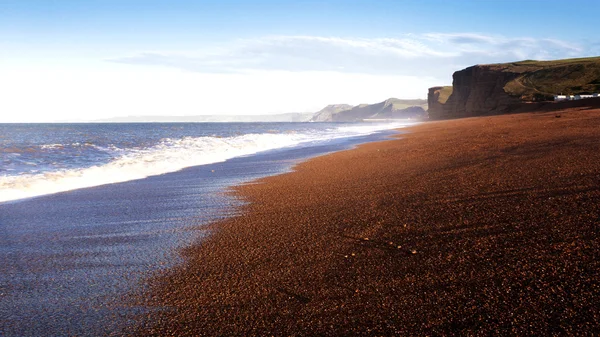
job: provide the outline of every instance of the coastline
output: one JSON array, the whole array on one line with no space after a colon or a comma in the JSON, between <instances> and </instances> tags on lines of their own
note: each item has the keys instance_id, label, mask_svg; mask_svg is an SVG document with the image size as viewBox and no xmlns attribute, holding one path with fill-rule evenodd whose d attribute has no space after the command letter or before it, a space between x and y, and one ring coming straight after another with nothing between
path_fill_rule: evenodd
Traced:
<instances>
[{"instance_id":1,"label":"coastline","mask_svg":"<svg viewBox=\"0 0 600 337\"><path fill-rule=\"evenodd\" d=\"M355 149L328 154L297 165L294 172L262 179L233 189L235 195L250 203L242 207L240 215L211 225L212 236L182 253L187 262L150 281L149 294L139 301L152 308L172 308L160 314L151 314L136 333L140 335L296 335L401 334L502 333L523 334L584 333L600 328L599 292L600 278L598 227L600 220L600 109L575 108L558 112L516 114L425 123L408 129L401 139L364 144Z\"/></svg>"}]
</instances>

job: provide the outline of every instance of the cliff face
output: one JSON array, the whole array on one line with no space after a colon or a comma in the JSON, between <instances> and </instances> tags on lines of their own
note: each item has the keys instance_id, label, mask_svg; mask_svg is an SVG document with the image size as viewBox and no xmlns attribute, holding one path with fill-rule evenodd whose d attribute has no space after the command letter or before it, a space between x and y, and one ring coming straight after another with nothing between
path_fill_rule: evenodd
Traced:
<instances>
[{"instance_id":1,"label":"cliff face","mask_svg":"<svg viewBox=\"0 0 600 337\"><path fill-rule=\"evenodd\" d=\"M310 120L314 122L322 122L331 121L334 115L342 111L348 110L354 108L350 105L344 104L332 104L334 105L329 105L324 108L313 115L313 116Z\"/></svg>"},{"instance_id":2,"label":"cliff face","mask_svg":"<svg viewBox=\"0 0 600 337\"><path fill-rule=\"evenodd\" d=\"M504 86L509 82L521 75L510 71L501 67L487 66L474 66L458 71L453 74L453 93L449 98L445 105L444 113L449 114L451 118L477 116L493 112L500 113L506 111L513 104L522 102L519 98L509 96L504 90Z\"/></svg>"},{"instance_id":3,"label":"cliff face","mask_svg":"<svg viewBox=\"0 0 600 337\"><path fill-rule=\"evenodd\" d=\"M426 111L423 107L419 106L413 106L402 109L386 109L376 114L371 117L373 119L421 119L426 117Z\"/></svg>"},{"instance_id":4,"label":"cliff face","mask_svg":"<svg viewBox=\"0 0 600 337\"><path fill-rule=\"evenodd\" d=\"M340 112L332 116L332 121L337 122L352 122L361 121L367 119L410 119L424 118L426 114L425 113L426 101L421 99L411 100L406 100L391 98L382 102L374 104L363 104L356 106L351 109Z\"/></svg>"},{"instance_id":5,"label":"cliff face","mask_svg":"<svg viewBox=\"0 0 600 337\"><path fill-rule=\"evenodd\" d=\"M429 88L428 97L428 113L430 119L441 119L443 112L444 106L449 97L452 93L452 86L439 86L435 87Z\"/></svg>"},{"instance_id":6,"label":"cliff face","mask_svg":"<svg viewBox=\"0 0 600 337\"><path fill-rule=\"evenodd\" d=\"M453 90L451 95L443 106L437 105L430 112L430 119L438 119L468 117L476 116L493 113L499 113L506 112L512 105L522 102L518 97L511 96L505 92L504 87L507 83L517 78L521 74L510 71L506 68L492 65L477 65L458 71L453 74ZM430 94L433 100L436 94L436 88L430 88Z\"/></svg>"},{"instance_id":7,"label":"cliff face","mask_svg":"<svg viewBox=\"0 0 600 337\"><path fill-rule=\"evenodd\" d=\"M355 122L367 119L406 119L410 118L415 119L424 118L426 115L425 111L427 101L421 99L409 100L390 98L389 100L374 104L363 104L352 107L347 105L331 105L318 112L313 116L312 121L319 122Z\"/></svg>"}]
</instances>

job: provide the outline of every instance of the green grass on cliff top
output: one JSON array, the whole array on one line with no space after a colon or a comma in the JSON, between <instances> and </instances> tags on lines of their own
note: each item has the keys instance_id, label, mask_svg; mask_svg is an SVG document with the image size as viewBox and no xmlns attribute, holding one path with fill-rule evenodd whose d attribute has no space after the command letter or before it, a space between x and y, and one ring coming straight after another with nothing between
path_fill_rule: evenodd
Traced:
<instances>
[{"instance_id":1,"label":"green grass on cliff top","mask_svg":"<svg viewBox=\"0 0 600 337\"><path fill-rule=\"evenodd\" d=\"M546 61L526 60L518 62L499 64L490 64L489 67L496 67L505 72L510 72L519 74L519 76L505 85L504 90L510 95L520 97L525 100L529 100L552 99L552 95L561 94L569 95L600 92L600 57L590 57L588 58L581 58Z\"/></svg>"},{"instance_id":2,"label":"green grass on cliff top","mask_svg":"<svg viewBox=\"0 0 600 337\"><path fill-rule=\"evenodd\" d=\"M453 86L443 86L439 91L438 102L442 104L445 104L448 99L449 98L453 91Z\"/></svg>"}]
</instances>

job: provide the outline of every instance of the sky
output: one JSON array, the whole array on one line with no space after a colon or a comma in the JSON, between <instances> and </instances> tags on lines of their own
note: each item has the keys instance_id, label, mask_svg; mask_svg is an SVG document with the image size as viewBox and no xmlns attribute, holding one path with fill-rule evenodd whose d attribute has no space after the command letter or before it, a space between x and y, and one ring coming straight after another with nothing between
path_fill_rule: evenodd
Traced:
<instances>
[{"instance_id":1,"label":"sky","mask_svg":"<svg viewBox=\"0 0 600 337\"><path fill-rule=\"evenodd\" d=\"M315 112L329 104L377 103L391 97L410 99L426 97L428 87L451 84L453 72L472 65L533 59L542 60L578 57L600 56L600 36L597 29L600 1L556 1L412 0L254 1L228 0L213 1L171 0L0 0L0 122L84 121L123 116L157 115L166 116L271 114L293 112Z\"/></svg>"}]
</instances>

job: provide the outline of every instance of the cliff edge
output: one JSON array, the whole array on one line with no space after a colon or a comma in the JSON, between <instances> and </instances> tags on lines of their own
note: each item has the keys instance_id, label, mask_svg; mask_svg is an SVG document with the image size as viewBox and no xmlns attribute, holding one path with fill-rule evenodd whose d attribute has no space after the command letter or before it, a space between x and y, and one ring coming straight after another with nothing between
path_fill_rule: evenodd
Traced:
<instances>
[{"instance_id":1,"label":"cliff edge","mask_svg":"<svg viewBox=\"0 0 600 337\"><path fill-rule=\"evenodd\" d=\"M313 116L312 121L319 122L356 122L371 119L380 119L384 120L395 119L421 119L426 117L427 101L422 99L402 99L390 98L384 101L374 104L361 104L353 107L348 105L330 105L318 112Z\"/></svg>"},{"instance_id":2,"label":"cliff edge","mask_svg":"<svg viewBox=\"0 0 600 337\"><path fill-rule=\"evenodd\" d=\"M441 119L441 115L443 114L443 108L449 97L452 94L453 88L452 86L439 86L435 87L429 88L428 97L428 113L430 119Z\"/></svg>"},{"instance_id":3,"label":"cliff edge","mask_svg":"<svg viewBox=\"0 0 600 337\"><path fill-rule=\"evenodd\" d=\"M334 115L342 111L352 109L352 106L347 104L333 104L327 106L320 111L316 112L310 120L314 122L324 122L331 121Z\"/></svg>"}]
</instances>

